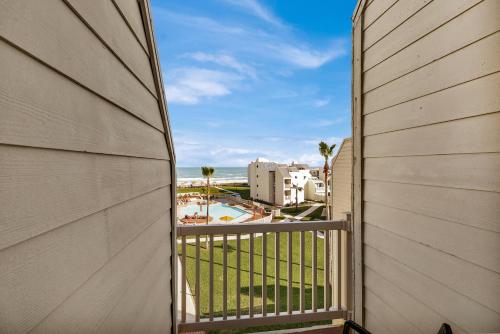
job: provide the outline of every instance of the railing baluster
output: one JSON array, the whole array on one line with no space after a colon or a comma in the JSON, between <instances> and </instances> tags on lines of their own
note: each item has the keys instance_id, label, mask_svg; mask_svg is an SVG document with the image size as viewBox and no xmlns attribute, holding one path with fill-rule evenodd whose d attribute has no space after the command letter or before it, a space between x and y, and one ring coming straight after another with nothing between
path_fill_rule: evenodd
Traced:
<instances>
[{"instance_id":1,"label":"railing baluster","mask_svg":"<svg viewBox=\"0 0 500 334\"><path fill-rule=\"evenodd\" d=\"M249 317L253 317L254 313L254 234L250 232L249 239Z\"/></svg>"},{"instance_id":2,"label":"railing baluster","mask_svg":"<svg viewBox=\"0 0 500 334\"><path fill-rule=\"evenodd\" d=\"M354 282L353 281L353 268L354 264L353 260L353 249L352 249L354 245L353 240L353 231L351 213L347 213L346 218L347 224L349 228L346 232L343 232L345 236L345 259L346 259L344 280L346 288L345 287L346 302L345 307L350 313L353 309L353 296L352 292Z\"/></svg>"},{"instance_id":3,"label":"railing baluster","mask_svg":"<svg viewBox=\"0 0 500 334\"><path fill-rule=\"evenodd\" d=\"M317 312L317 232L315 229L312 234L312 308L313 312Z\"/></svg>"},{"instance_id":4,"label":"railing baluster","mask_svg":"<svg viewBox=\"0 0 500 334\"><path fill-rule=\"evenodd\" d=\"M262 235L262 315L265 316L267 315L267 234L264 232Z\"/></svg>"},{"instance_id":5,"label":"railing baluster","mask_svg":"<svg viewBox=\"0 0 500 334\"><path fill-rule=\"evenodd\" d=\"M227 258L227 236L225 233L223 236L223 297L222 295L223 301L223 319L226 320L227 318L227 265L228 267Z\"/></svg>"},{"instance_id":6,"label":"railing baluster","mask_svg":"<svg viewBox=\"0 0 500 334\"><path fill-rule=\"evenodd\" d=\"M181 322L185 323L186 321L186 297L187 299L186 292L186 240L186 236L182 236L182 240L181 244L182 244L181 268L179 268L181 271Z\"/></svg>"},{"instance_id":7,"label":"railing baluster","mask_svg":"<svg viewBox=\"0 0 500 334\"><path fill-rule=\"evenodd\" d=\"M196 234L196 253L195 257L196 261L195 266L196 280L195 284L196 288L195 303L195 321L198 322L200 321L200 296L201 292L200 283L200 236Z\"/></svg>"},{"instance_id":8,"label":"railing baluster","mask_svg":"<svg viewBox=\"0 0 500 334\"><path fill-rule=\"evenodd\" d=\"M275 314L278 315L280 314L280 233L276 231L275 236Z\"/></svg>"},{"instance_id":9,"label":"railing baluster","mask_svg":"<svg viewBox=\"0 0 500 334\"><path fill-rule=\"evenodd\" d=\"M236 277L236 318L240 319L241 310L240 289L240 267L241 263L240 259L241 251L241 235L237 233L236 246Z\"/></svg>"},{"instance_id":10,"label":"railing baluster","mask_svg":"<svg viewBox=\"0 0 500 334\"><path fill-rule=\"evenodd\" d=\"M336 255L337 261L337 276L336 278L337 280L336 284L337 288L336 305L338 309L340 309L342 305L342 277L344 274L342 268L342 235L341 231L336 231L337 243Z\"/></svg>"},{"instance_id":11,"label":"railing baluster","mask_svg":"<svg viewBox=\"0 0 500 334\"><path fill-rule=\"evenodd\" d=\"M214 318L213 314L214 296L214 251L213 247L214 241L214 235L210 233L209 240L209 316L211 322Z\"/></svg>"},{"instance_id":12,"label":"railing baluster","mask_svg":"<svg viewBox=\"0 0 500 334\"><path fill-rule=\"evenodd\" d=\"M303 313L305 312L305 253L305 235L304 231L301 231L300 234L300 312Z\"/></svg>"},{"instance_id":13,"label":"railing baluster","mask_svg":"<svg viewBox=\"0 0 500 334\"><path fill-rule=\"evenodd\" d=\"M325 230L324 233L324 306L325 310L329 310L330 306L330 302L329 287L330 284L329 279L329 261L330 263L329 256L329 236L330 234L328 230Z\"/></svg>"},{"instance_id":14,"label":"railing baluster","mask_svg":"<svg viewBox=\"0 0 500 334\"><path fill-rule=\"evenodd\" d=\"M293 256L292 251L292 232L288 232L288 241L287 262L288 269L287 278L287 308L288 314L292 314L293 308L293 289L292 282L293 284L292 275Z\"/></svg>"}]
</instances>

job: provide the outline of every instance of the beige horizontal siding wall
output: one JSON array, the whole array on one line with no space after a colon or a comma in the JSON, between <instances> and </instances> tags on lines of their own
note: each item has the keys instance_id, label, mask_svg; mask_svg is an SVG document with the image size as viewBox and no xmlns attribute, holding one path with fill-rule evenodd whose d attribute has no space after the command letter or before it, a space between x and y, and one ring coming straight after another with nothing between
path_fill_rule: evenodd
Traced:
<instances>
[{"instance_id":1,"label":"beige horizontal siding wall","mask_svg":"<svg viewBox=\"0 0 500 334\"><path fill-rule=\"evenodd\" d=\"M162 115L160 84L152 66L155 58L138 1L89 1L63 0L29 1L0 1L0 306L0 333L141 333L170 332L172 328L171 266L172 194L173 157L167 140L169 132L166 115Z\"/></svg>"},{"instance_id":2,"label":"beige horizontal siding wall","mask_svg":"<svg viewBox=\"0 0 500 334\"><path fill-rule=\"evenodd\" d=\"M332 207L332 220L345 219L347 212L351 212L352 208L352 138L346 138L343 141L336 155L332 160L331 169L332 169L331 186L330 190L331 192L330 202ZM335 263L335 257L331 256L331 277L334 296L338 294L338 285L334 283L334 278L337 277L338 263ZM330 253L335 254L337 250L338 231L331 231ZM343 272L346 271L347 255L342 253L342 266L339 271ZM341 232L341 244L345 245L346 239L346 232ZM347 306L347 294L342 294L342 304ZM341 291L346 291L346 282L342 281Z\"/></svg>"},{"instance_id":3,"label":"beige horizontal siding wall","mask_svg":"<svg viewBox=\"0 0 500 334\"><path fill-rule=\"evenodd\" d=\"M341 219L345 217L345 213L351 211L352 203L351 199L352 189L352 139L348 138L343 141L336 156L334 158L332 162L332 183L331 187L332 219Z\"/></svg>"},{"instance_id":4,"label":"beige horizontal siding wall","mask_svg":"<svg viewBox=\"0 0 500 334\"><path fill-rule=\"evenodd\" d=\"M362 27L354 42L362 46L359 54L363 85L353 91L355 97L362 97L362 107L353 127L361 127L359 132L353 131L355 138L363 145L355 148L354 156L362 156L362 184L360 188L364 238L364 317L366 327L374 333L434 333L444 321L451 325L455 333L500 332L500 2L495 0L375 0L364 7L360 18L354 22Z\"/></svg>"}]
</instances>

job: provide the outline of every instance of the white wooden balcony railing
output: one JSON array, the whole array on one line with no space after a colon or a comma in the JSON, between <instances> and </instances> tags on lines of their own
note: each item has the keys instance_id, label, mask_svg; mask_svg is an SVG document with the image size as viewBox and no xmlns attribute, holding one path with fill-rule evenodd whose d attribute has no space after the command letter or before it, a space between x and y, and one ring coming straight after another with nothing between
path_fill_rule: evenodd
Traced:
<instances>
[{"instance_id":1,"label":"white wooden balcony railing","mask_svg":"<svg viewBox=\"0 0 500 334\"><path fill-rule=\"evenodd\" d=\"M179 332L201 331L323 321L350 317L351 301L352 235L350 213L345 220L300 222L221 224L197 225L184 225L176 227L180 244L181 280L178 285L181 289L180 299L181 307L179 326ZM189 260L194 262L194 274L191 268L191 287L194 297L194 315L189 316L186 311L187 293L187 281L186 272L187 246L192 247ZM235 252L235 263L230 267L231 273L235 273L233 280L235 295L235 310L228 311L228 240L232 242L231 251ZM323 239L323 296L318 296L318 238ZM222 278L218 275L217 280L222 280L216 284L223 291L215 291L214 286L214 241L218 252L222 252L222 263L215 264L222 267ZM200 312L201 279L209 281L204 285L208 290L208 311L202 316ZM298 303L292 303L294 298L292 264L296 266L299 261L299 276ZM248 302L244 307L241 301L241 276L248 271ZM274 276L269 276L268 269L272 264L268 264L268 238L274 238L274 257L269 261L274 261ZM262 303L260 309L254 306L255 292L254 281L260 275ZM268 277L274 278L274 308L267 303L268 291L267 281ZM208 272L200 272L200 246L208 255ZM281 243L286 240L286 272L282 274L280 270L280 264L283 260L280 254ZM305 290L306 282L306 252L311 256L307 269L310 273L310 290L307 303ZM286 310L280 298L282 275L286 275ZM214 298L222 299L222 310L217 315L214 311ZM255 273L254 259L257 255L262 258L260 273ZM262 249L260 254L256 254L255 245L256 238L261 238ZM248 252L248 267L242 268L242 253ZM248 247L242 252L242 239L248 239ZM299 247L298 258L293 258L293 247ZM335 239L335 249L330 250L330 237ZM207 236L210 239L207 246L199 241ZM298 234L298 244L293 244L293 234ZM345 242L340 242L341 234L345 235ZM311 239L308 246L306 250L306 237ZM335 266L335 270L331 272L331 265Z\"/></svg>"}]
</instances>

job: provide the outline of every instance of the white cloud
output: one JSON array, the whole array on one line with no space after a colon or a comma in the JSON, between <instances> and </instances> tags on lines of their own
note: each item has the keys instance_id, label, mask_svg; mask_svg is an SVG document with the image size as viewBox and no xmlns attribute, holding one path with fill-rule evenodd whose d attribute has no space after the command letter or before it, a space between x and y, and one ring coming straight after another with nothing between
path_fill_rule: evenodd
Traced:
<instances>
[{"instance_id":1,"label":"white cloud","mask_svg":"<svg viewBox=\"0 0 500 334\"><path fill-rule=\"evenodd\" d=\"M231 93L231 87L234 87L241 78L231 73L200 68L179 68L171 71L167 76L165 91L166 91L167 99L169 103L191 104L198 104L204 99L218 97L227 95Z\"/></svg>"},{"instance_id":2,"label":"white cloud","mask_svg":"<svg viewBox=\"0 0 500 334\"><path fill-rule=\"evenodd\" d=\"M231 25L222 24L217 21L212 19L208 17L202 16L186 15L175 12L159 7L154 7L155 16L161 18L159 19L172 22L193 28L211 32L231 34L235 34L237 35L245 33L245 30L240 27Z\"/></svg>"},{"instance_id":3,"label":"white cloud","mask_svg":"<svg viewBox=\"0 0 500 334\"><path fill-rule=\"evenodd\" d=\"M328 105L330 102L330 98L326 98L324 99L320 99L313 101L313 105L316 107L322 107Z\"/></svg>"},{"instance_id":4,"label":"white cloud","mask_svg":"<svg viewBox=\"0 0 500 334\"><path fill-rule=\"evenodd\" d=\"M230 55L226 54L213 54L201 52L185 53L184 57L188 58L193 59L200 62L209 62L233 69L242 74L250 77L254 79L256 78L256 74L255 69L251 66L244 63L240 62Z\"/></svg>"},{"instance_id":5,"label":"white cloud","mask_svg":"<svg viewBox=\"0 0 500 334\"><path fill-rule=\"evenodd\" d=\"M267 8L265 7L256 0L224 0L224 1L233 5L241 8L250 14L256 16L264 21L273 25L282 28L286 25L275 15Z\"/></svg>"},{"instance_id":6,"label":"white cloud","mask_svg":"<svg viewBox=\"0 0 500 334\"><path fill-rule=\"evenodd\" d=\"M318 68L327 63L346 54L346 49L343 42L339 41L334 43L329 49L322 51L316 50L304 45L300 46L297 46L289 44L269 45L268 47L273 50L275 55L288 62L299 67L310 69Z\"/></svg>"}]
</instances>

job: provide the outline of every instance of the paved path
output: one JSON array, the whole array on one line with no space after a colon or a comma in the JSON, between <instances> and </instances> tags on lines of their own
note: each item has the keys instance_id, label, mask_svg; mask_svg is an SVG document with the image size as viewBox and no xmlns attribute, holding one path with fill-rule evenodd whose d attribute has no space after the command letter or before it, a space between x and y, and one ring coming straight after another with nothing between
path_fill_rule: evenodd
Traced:
<instances>
[{"instance_id":1,"label":"paved path","mask_svg":"<svg viewBox=\"0 0 500 334\"><path fill-rule=\"evenodd\" d=\"M299 220L310 214L315 211L318 207L323 205L323 203L314 203L310 208L303 212L295 216L294 218Z\"/></svg>"},{"instance_id":2,"label":"paved path","mask_svg":"<svg viewBox=\"0 0 500 334\"><path fill-rule=\"evenodd\" d=\"M190 289L189 284L186 284L186 318L187 322L194 322L195 318L195 307L194 302L193 295ZM180 260L178 256L177 261L177 268L178 266L177 275L177 280L179 284L177 290L178 310L177 314L180 321L181 313L181 297L182 299L181 288L182 274L183 268Z\"/></svg>"}]
</instances>

